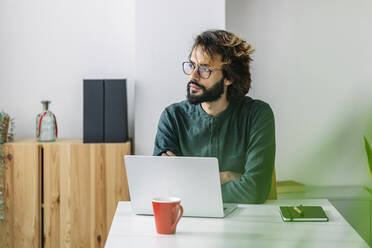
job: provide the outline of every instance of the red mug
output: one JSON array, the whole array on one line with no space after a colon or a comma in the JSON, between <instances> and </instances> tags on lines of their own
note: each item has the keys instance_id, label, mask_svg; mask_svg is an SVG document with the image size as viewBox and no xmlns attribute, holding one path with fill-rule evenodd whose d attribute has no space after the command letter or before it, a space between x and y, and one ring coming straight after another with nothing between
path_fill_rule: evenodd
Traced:
<instances>
[{"instance_id":1,"label":"red mug","mask_svg":"<svg viewBox=\"0 0 372 248\"><path fill-rule=\"evenodd\" d=\"M180 198L172 197L159 197L152 200L153 209L157 233L162 234L174 234L176 231L176 227L179 221L183 214L183 208L180 204L181 200Z\"/></svg>"}]
</instances>

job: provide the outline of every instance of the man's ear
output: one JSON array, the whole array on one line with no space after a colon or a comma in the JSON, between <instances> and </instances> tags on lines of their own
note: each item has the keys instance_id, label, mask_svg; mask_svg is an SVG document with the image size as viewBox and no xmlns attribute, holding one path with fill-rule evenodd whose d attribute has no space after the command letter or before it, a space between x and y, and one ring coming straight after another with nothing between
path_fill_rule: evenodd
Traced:
<instances>
[{"instance_id":1,"label":"man's ear","mask_svg":"<svg viewBox=\"0 0 372 248\"><path fill-rule=\"evenodd\" d=\"M229 80L225 78L224 81L224 85L228 86L232 84L233 83Z\"/></svg>"},{"instance_id":2,"label":"man's ear","mask_svg":"<svg viewBox=\"0 0 372 248\"><path fill-rule=\"evenodd\" d=\"M229 77L226 71L224 70L223 69L224 84L226 86L228 86L232 84L232 81L230 81Z\"/></svg>"}]
</instances>

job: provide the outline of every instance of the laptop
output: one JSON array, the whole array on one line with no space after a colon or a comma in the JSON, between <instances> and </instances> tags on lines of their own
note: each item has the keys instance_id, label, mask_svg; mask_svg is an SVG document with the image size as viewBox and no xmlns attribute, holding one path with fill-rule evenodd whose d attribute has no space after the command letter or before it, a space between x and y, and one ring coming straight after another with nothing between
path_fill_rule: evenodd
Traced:
<instances>
[{"instance_id":1,"label":"laptop","mask_svg":"<svg viewBox=\"0 0 372 248\"><path fill-rule=\"evenodd\" d=\"M183 216L187 217L217 217L221 218L227 215L237 208L236 204L223 204L221 190L218 161L216 158L204 157L147 156L131 155L124 156L132 208L135 214L142 215L153 215L152 199L156 197L179 197L184 210Z\"/></svg>"}]
</instances>

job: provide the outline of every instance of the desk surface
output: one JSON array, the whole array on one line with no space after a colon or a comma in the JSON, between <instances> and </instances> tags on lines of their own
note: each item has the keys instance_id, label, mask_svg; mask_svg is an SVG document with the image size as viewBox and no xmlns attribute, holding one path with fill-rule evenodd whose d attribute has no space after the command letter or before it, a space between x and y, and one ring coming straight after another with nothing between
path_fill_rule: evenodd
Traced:
<instances>
[{"instance_id":1,"label":"desk surface","mask_svg":"<svg viewBox=\"0 0 372 248\"><path fill-rule=\"evenodd\" d=\"M195 218L187 217L181 218L175 235L160 235L156 233L154 220L153 216L137 216L132 213L130 202L119 202L106 243L105 248L122 247L190 247L194 248L203 247L297 247L343 247L347 248L358 247L368 247L364 240L357 234L327 199L307 199L305 200L281 200L269 201L260 205L238 204L238 209L223 219L211 218ZM300 205L318 205L322 206L329 218L330 222L296 222L286 223L282 221L279 211L279 205Z\"/></svg>"}]
</instances>

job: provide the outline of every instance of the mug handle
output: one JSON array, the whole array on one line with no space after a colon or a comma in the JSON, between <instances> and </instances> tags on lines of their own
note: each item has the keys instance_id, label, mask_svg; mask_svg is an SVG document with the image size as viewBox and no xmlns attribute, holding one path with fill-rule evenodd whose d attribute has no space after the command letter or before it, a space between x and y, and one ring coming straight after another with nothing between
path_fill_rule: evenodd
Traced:
<instances>
[{"instance_id":1,"label":"mug handle","mask_svg":"<svg viewBox=\"0 0 372 248\"><path fill-rule=\"evenodd\" d=\"M172 224L171 229L173 231L174 231L179 221L183 214L183 207L179 204L174 208L178 208L179 210L180 211L178 216L175 222L175 223Z\"/></svg>"}]
</instances>

